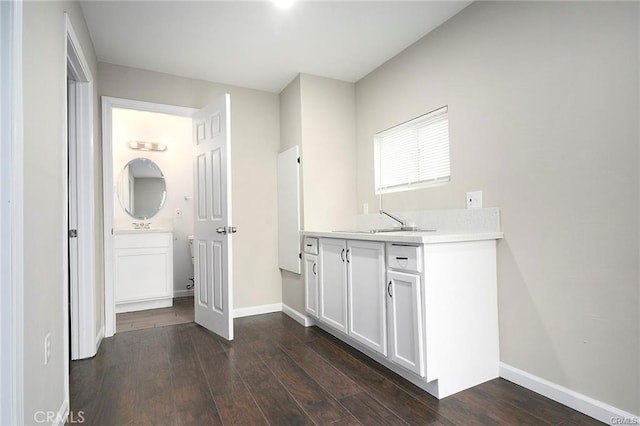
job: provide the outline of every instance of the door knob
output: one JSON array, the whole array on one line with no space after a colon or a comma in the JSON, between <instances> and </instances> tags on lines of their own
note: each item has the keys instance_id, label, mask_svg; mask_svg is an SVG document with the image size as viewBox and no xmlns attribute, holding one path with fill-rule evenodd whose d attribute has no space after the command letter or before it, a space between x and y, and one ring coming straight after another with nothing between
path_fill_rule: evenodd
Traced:
<instances>
[{"instance_id":1,"label":"door knob","mask_svg":"<svg viewBox=\"0 0 640 426\"><path fill-rule=\"evenodd\" d=\"M229 226L228 228L228 232L231 233L235 233L237 232L237 228L232 226Z\"/></svg>"},{"instance_id":2,"label":"door knob","mask_svg":"<svg viewBox=\"0 0 640 426\"><path fill-rule=\"evenodd\" d=\"M226 234L227 230L226 227L218 227L217 229L216 227L216 232L220 234Z\"/></svg>"}]
</instances>

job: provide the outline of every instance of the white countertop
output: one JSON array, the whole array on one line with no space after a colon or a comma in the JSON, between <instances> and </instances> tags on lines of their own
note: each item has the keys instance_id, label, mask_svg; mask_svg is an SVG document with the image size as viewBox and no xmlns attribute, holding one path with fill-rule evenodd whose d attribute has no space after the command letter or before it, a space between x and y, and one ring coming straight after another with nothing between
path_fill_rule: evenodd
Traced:
<instances>
[{"instance_id":1,"label":"white countertop","mask_svg":"<svg viewBox=\"0 0 640 426\"><path fill-rule=\"evenodd\" d=\"M423 231L405 231L383 232L374 233L351 231L302 231L302 236L315 237L338 238L360 240L424 244L458 242L502 239L504 236L502 232L480 232L476 233L470 232L457 233L453 232Z\"/></svg>"},{"instance_id":2,"label":"white countertop","mask_svg":"<svg viewBox=\"0 0 640 426\"><path fill-rule=\"evenodd\" d=\"M154 228L150 228L152 229L116 229L114 230L114 234L137 234L158 233L170 233L174 232L170 229Z\"/></svg>"}]
</instances>

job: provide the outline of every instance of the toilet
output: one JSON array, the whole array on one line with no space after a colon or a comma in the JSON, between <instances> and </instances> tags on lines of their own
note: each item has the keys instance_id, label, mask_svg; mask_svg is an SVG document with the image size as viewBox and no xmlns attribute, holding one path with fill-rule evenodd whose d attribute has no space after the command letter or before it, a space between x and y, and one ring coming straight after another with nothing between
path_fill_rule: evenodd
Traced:
<instances>
[{"instance_id":1,"label":"toilet","mask_svg":"<svg viewBox=\"0 0 640 426\"><path fill-rule=\"evenodd\" d=\"M188 235L189 248L191 257L192 264L194 264L194 253L193 244L194 236L192 235Z\"/></svg>"}]
</instances>

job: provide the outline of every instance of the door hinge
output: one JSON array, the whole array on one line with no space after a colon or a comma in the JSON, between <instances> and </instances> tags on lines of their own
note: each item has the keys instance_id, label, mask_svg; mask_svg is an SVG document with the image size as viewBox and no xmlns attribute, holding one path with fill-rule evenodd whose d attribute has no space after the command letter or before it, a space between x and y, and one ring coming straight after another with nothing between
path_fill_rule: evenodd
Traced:
<instances>
[{"instance_id":1,"label":"door hinge","mask_svg":"<svg viewBox=\"0 0 640 426\"><path fill-rule=\"evenodd\" d=\"M77 229L70 229L69 232L69 238L77 238Z\"/></svg>"},{"instance_id":2,"label":"door hinge","mask_svg":"<svg viewBox=\"0 0 640 426\"><path fill-rule=\"evenodd\" d=\"M297 158L297 163L300 164L300 157Z\"/></svg>"},{"instance_id":3,"label":"door hinge","mask_svg":"<svg viewBox=\"0 0 640 426\"><path fill-rule=\"evenodd\" d=\"M302 259L302 253L299 253L299 259Z\"/></svg>"}]
</instances>

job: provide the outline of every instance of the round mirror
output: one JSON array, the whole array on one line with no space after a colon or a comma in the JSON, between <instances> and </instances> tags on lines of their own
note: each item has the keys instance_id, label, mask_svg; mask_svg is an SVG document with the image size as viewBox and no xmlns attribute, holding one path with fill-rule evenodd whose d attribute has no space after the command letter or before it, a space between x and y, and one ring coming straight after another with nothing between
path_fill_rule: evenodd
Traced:
<instances>
[{"instance_id":1,"label":"round mirror","mask_svg":"<svg viewBox=\"0 0 640 426\"><path fill-rule=\"evenodd\" d=\"M150 160L145 158L137 158L130 161L121 172L118 179L117 191L120 204L129 215L136 219L143 220L153 217L161 209L165 202L166 198L166 183L162 172L157 164Z\"/></svg>"}]
</instances>

